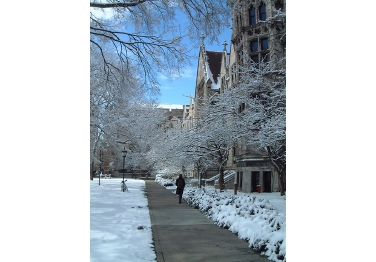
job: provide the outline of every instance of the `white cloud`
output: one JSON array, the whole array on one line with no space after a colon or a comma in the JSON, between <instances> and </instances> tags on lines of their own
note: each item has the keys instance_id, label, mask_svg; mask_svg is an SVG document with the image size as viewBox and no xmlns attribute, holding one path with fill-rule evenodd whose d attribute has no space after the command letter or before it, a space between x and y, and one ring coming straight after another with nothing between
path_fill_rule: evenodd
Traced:
<instances>
[{"instance_id":1,"label":"white cloud","mask_svg":"<svg viewBox=\"0 0 376 262\"><path fill-rule=\"evenodd\" d=\"M191 67L187 68L186 68L179 73L178 72L172 73L170 77L160 74L159 74L158 78L161 80L168 80L185 79L196 79L196 69Z\"/></svg>"},{"instance_id":2,"label":"white cloud","mask_svg":"<svg viewBox=\"0 0 376 262\"><path fill-rule=\"evenodd\" d=\"M195 79L196 78L195 69L194 69L191 67L183 69L180 73L176 72L177 73L173 73L171 77L174 79L183 78Z\"/></svg>"},{"instance_id":3,"label":"white cloud","mask_svg":"<svg viewBox=\"0 0 376 262\"><path fill-rule=\"evenodd\" d=\"M184 78L191 78L195 79L196 77L196 70L194 68L190 67L191 68L187 68L181 73L181 77Z\"/></svg>"},{"instance_id":4,"label":"white cloud","mask_svg":"<svg viewBox=\"0 0 376 262\"><path fill-rule=\"evenodd\" d=\"M158 77L162 80L167 80L170 79L166 76L161 74L160 73Z\"/></svg>"}]
</instances>

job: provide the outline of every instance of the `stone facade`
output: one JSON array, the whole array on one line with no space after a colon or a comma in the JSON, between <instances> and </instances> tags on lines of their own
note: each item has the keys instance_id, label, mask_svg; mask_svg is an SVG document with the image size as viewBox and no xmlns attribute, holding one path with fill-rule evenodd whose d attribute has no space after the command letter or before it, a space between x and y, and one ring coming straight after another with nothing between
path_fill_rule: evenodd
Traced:
<instances>
[{"instance_id":1,"label":"stone facade","mask_svg":"<svg viewBox=\"0 0 376 262\"><path fill-rule=\"evenodd\" d=\"M285 2L280 0L239 0L234 3L232 16L233 24L233 30L231 38L230 53L227 52L227 42L222 43L224 47L221 52L215 51L209 51L205 49L204 40L202 36L202 43L200 47L196 81L195 98L190 100L189 113L185 112L183 119L183 128L189 128L189 123L193 123L194 119L200 116L201 98L206 98L215 92L222 92L236 84L239 78L236 74L232 73L232 68L237 64L242 63L243 54L247 53L254 61L260 62L262 58L263 60L273 63L286 55L285 50L285 21L283 16L276 19L269 19L276 16L278 9L285 12ZM230 151L225 169L236 171L236 176L225 185L227 189L234 187L234 183L238 185L238 190L245 192L256 192L259 184L262 192L275 192L279 191L277 174L269 162L266 153L251 147L244 141L240 141L237 146ZM213 176L218 174L218 169L214 168L207 171L206 178Z\"/></svg>"},{"instance_id":2,"label":"stone facade","mask_svg":"<svg viewBox=\"0 0 376 262\"><path fill-rule=\"evenodd\" d=\"M231 55L229 68L230 72L233 65L242 63L243 55L249 55L253 61L258 63L261 61L269 61L273 65L280 59L286 55L285 50L285 19L280 17L272 19L271 18L276 16L278 10L285 12L285 5L284 1L277 0L238 0L233 7L233 29L231 43ZM268 160L266 152L263 152L246 144L245 141L240 141L231 153L226 169L230 168L236 170L237 174L235 180L240 191L247 192L257 192L257 185L261 185L261 192L274 192L279 191L279 187L277 173ZM230 73L228 87L230 87L238 81L238 75ZM243 110L241 104L239 110Z\"/></svg>"}]
</instances>

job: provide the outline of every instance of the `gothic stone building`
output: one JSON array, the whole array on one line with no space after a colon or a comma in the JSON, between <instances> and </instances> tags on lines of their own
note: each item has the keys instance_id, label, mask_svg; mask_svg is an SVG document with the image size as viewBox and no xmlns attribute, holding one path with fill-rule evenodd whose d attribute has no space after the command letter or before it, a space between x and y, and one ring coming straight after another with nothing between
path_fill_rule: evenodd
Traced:
<instances>
[{"instance_id":1,"label":"gothic stone building","mask_svg":"<svg viewBox=\"0 0 376 262\"><path fill-rule=\"evenodd\" d=\"M231 45L230 73L232 65L242 63L243 56L248 54L254 62L259 63L262 61L269 62L273 65L277 64L277 61L286 56L285 49L285 42L286 36L284 16L276 16L280 11L285 12L285 5L284 1L278 0L237 0L233 7L233 27ZM234 148L227 168L236 169L236 175L235 180L239 189L245 192L253 192L257 191L257 185L261 185L261 192L274 192L279 190L277 174L267 159L266 155L256 149L249 146L244 141ZM238 81L236 74L231 74L227 87L230 87ZM246 105L241 104L238 110L242 111Z\"/></svg>"},{"instance_id":2,"label":"gothic stone building","mask_svg":"<svg viewBox=\"0 0 376 262\"><path fill-rule=\"evenodd\" d=\"M278 0L239 0L234 3L232 19L233 21L233 28L229 54L226 50L226 41L223 43L224 47L223 51L206 51L203 39L200 49L197 71L195 98L190 100L189 113L183 117L183 123L187 127L192 122L195 117L199 117L200 113L200 98L206 98L215 92L222 92L236 84L239 78L236 74L232 73L232 68L237 64L242 63L242 59L245 52L250 56L252 60L259 64L261 60L273 63L281 58L285 56L285 22L284 18L270 19L276 16L279 10L285 12L285 5L284 1ZM236 147L231 151L225 168L230 177L227 180L226 188L232 188L236 182L239 191L248 192L257 192L257 186L260 185L262 192L275 192L279 190L277 174L267 159L266 155L256 149L249 146L244 141L240 141ZM217 175L218 170L214 168L207 172L206 177ZM244 110L245 105L241 104L238 110Z\"/></svg>"}]
</instances>

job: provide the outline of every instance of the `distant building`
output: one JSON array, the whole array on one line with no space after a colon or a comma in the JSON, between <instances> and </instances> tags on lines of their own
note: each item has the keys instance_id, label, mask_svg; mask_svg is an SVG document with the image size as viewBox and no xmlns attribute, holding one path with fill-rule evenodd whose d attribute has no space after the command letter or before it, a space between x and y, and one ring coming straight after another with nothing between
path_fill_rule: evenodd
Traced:
<instances>
[{"instance_id":1,"label":"distant building","mask_svg":"<svg viewBox=\"0 0 376 262\"><path fill-rule=\"evenodd\" d=\"M162 109L160 110L163 110L163 114L165 118L165 122L163 124L165 129L166 128L180 128L183 120L184 105L174 104L161 104L157 107Z\"/></svg>"}]
</instances>

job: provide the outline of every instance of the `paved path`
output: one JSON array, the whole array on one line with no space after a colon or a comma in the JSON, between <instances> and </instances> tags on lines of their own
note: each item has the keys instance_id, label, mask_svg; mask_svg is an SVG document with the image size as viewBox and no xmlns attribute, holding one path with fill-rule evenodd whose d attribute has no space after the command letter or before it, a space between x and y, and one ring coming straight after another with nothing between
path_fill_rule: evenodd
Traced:
<instances>
[{"instance_id":1,"label":"paved path","mask_svg":"<svg viewBox=\"0 0 376 262\"><path fill-rule=\"evenodd\" d=\"M197 261L204 262L210 261L221 262L235 262L239 261L256 262L271 262L266 258L258 254L254 253L252 249L248 248L248 244L226 229L216 226L213 221L209 219L197 209L191 207L182 200L182 204L178 204L178 196L171 193L171 191L151 180L145 180L148 199L154 244L158 262L193 262Z\"/></svg>"}]
</instances>

